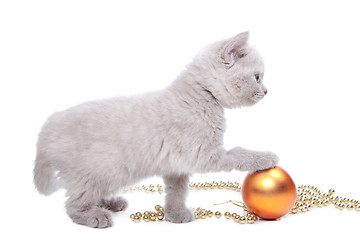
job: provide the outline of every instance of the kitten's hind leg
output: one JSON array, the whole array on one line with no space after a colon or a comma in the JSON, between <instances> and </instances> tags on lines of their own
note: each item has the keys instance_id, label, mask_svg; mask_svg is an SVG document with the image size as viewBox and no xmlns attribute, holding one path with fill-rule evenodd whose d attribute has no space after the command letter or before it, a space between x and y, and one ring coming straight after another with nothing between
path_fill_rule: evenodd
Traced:
<instances>
[{"instance_id":1,"label":"kitten's hind leg","mask_svg":"<svg viewBox=\"0 0 360 240\"><path fill-rule=\"evenodd\" d=\"M105 208L106 209L110 210L114 212L117 212L122 211L126 209L128 205L127 201L123 198L119 196L120 197L116 197L108 199L103 199L101 202L101 207Z\"/></svg>"},{"instance_id":2,"label":"kitten's hind leg","mask_svg":"<svg viewBox=\"0 0 360 240\"><path fill-rule=\"evenodd\" d=\"M112 226L112 220L110 211L100 206L100 200L97 200L87 195L86 191L76 194L71 194L69 198L66 202L66 209L68 214L73 221L78 224L85 225L96 228L106 228Z\"/></svg>"},{"instance_id":3,"label":"kitten's hind leg","mask_svg":"<svg viewBox=\"0 0 360 240\"><path fill-rule=\"evenodd\" d=\"M191 210L185 206L185 202L186 196L188 192L189 176L187 175L182 175L178 176L165 176L163 177L165 185L165 192L166 194L164 211L165 219L168 221L176 223L185 223L194 220L194 216Z\"/></svg>"}]
</instances>

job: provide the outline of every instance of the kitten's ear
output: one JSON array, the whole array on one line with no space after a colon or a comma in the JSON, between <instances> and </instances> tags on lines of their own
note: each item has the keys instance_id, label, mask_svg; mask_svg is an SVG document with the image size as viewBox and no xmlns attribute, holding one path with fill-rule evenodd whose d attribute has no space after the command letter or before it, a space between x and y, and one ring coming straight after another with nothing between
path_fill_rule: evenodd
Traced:
<instances>
[{"instance_id":1,"label":"kitten's ear","mask_svg":"<svg viewBox=\"0 0 360 240\"><path fill-rule=\"evenodd\" d=\"M227 68L231 68L237 60L247 55L246 47L248 40L249 36L249 32L248 31L239 34L231 38L226 40L223 42L221 50L220 55L221 60Z\"/></svg>"}]
</instances>

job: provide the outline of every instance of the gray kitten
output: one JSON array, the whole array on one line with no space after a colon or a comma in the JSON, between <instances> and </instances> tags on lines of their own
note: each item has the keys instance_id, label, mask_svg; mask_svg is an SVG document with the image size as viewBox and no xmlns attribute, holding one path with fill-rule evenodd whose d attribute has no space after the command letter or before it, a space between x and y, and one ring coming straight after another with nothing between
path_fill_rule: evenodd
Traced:
<instances>
[{"instance_id":1,"label":"gray kitten","mask_svg":"<svg viewBox=\"0 0 360 240\"><path fill-rule=\"evenodd\" d=\"M267 92L263 84L264 65L261 57L257 51L248 45L248 31L226 40L216 42L197 55L194 59L171 85L164 90L133 97L118 97L84 103L64 111L55 113L49 117L39 134L34 172L34 182L39 192L48 196L60 188L65 188L67 192L66 211L74 222L92 227L103 228L112 226L111 211L123 211L127 206L127 201L120 197L111 197L120 189L133 184L144 178L157 175L164 178L166 196L164 210L166 220L177 223L193 221L192 211L185 206L185 199L188 191L189 175L197 173L238 170L247 171L255 171L272 167L276 165L278 157L270 152L259 152L236 147L228 151L223 148L223 136L225 129L224 108L233 108L253 105L263 98Z\"/></svg>"}]
</instances>

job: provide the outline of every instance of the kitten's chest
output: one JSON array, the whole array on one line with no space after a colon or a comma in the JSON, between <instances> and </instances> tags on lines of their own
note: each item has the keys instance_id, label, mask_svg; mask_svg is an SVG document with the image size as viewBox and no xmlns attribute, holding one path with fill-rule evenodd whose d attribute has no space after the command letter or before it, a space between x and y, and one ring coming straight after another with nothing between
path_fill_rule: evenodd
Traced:
<instances>
[{"instance_id":1,"label":"kitten's chest","mask_svg":"<svg viewBox=\"0 0 360 240\"><path fill-rule=\"evenodd\" d=\"M186 158L190 165L192 164L198 164L200 161L209 159L218 148L223 146L223 137L225 129L225 119L220 116L215 117L215 116L208 117L206 118L194 119L192 126L187 128L187 130L183 132L181 148L182 156L187 156Z\"/></svg>"},{"instance_id":2,"label":"kitten's chest","mask_svg":"<svg viewBox=\"0 0 360 240\"><path fill-rule=\"evenodd\" d=\"M187 141L191 143L195 146L201 146L210 145L212 146L222 144L223 140L223 135L225 131L225 120L224 115L222 111L214 111L217 109L202 109L199 111L190 112L187 118L180 120L180 129L182 137Z\"/></svg>"}]
</instances>

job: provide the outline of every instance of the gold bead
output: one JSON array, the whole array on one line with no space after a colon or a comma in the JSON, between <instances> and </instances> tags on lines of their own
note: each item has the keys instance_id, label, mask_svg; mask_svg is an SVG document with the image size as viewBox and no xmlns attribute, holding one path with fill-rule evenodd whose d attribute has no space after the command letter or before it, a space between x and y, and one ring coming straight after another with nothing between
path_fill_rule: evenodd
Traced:
<instances>
[{"instance_id":1,"label":"gold bead","mask_svg":"<svg viewBox=\"0 0 360 240\"><path fill-rule=\"evenodd\" d=\"M163 208L159 205L156 205L155 208L156 211L159 212L163 212Z\"/></svg>"},{"instance_id":2,"label":"gold bead","mask_svg":"<svg viewBox=\"0 0 360 240\"><path fill-rule=\"evenodd\" d=\"M335 193L335 190L331 189L330 188L328 192L331 196L332 195Z\"/></svg>"},{"instance_id":3,"label":"gold bead","mask_svg":"<svg viewBox=\"0 0 360 240\"><path fill-rule=\"evenodd\" d=\"M352 209L353 211L354 207L352 204L347 204L346 207L346 209L351 211Z\"/></svg>"},{"instance_id":4,"label":"gold bead","mask_svg":"<svg viewBox=\"0 0 360 240\"><path fill-rule=\"evenodd\" d=\"M136 222L140 222L140 218L137 216L135 216L133 221Z\"/></svg>"},{"instance_id":5,"label":"gold bead","mask_svg":"<svg viewBox=\"0 0 360 240\"><path fill-rule=\"evenodd\" d=\"M143 219L145 222L149 222L150 220L149 216L148 215L144 215L143 218Z\"/></svg>"},{"instance_id":6,"label":"gold bead","mask_svg":"<svg viewBox=\"0 0 360 240\"><path fill-rule=\"evenodd\" d=\"M140 218L142 217L142 213L140 212L138 212L134 215L137 216Z\"/></svg>"},{"instance_id":7,"label":"gold bead","mask_svg":"<svg viewBox=\"0 0 360 240\"><path fill-rule=\"evenodd\" d=\"M299 211L298 210L295 205L291 210L292 215L293 214L295 214Z\"/></svg>"},{"instance_id":8,"label":"gold bead","mask_svg":"<svg viewBox=\"0 0 360 240\"><path fill-rule=\"evenodd\" d=\"M256 221L251 217L248 217L247 219L247 223L252 224Z\"/></svg>"},{"instance_id":9,"label":"gold bead","mask_svg":"<svg viewBox=\"0 0 360 240\"><path fill-rule=\"evenodd\" d=\"M244 224L246 223L246 219L245 216L240 216L239 221L239 223Z\"/></svg>"},{"instance_id":10,"label":"gold bead","mask_svg":"<svg viewBox=\"0 0 360 240\"><path fill-rule=\"evenodd\" d=\"M133 222L135 218L135 214L131 214L130 217L130 218Z\"/></svg>"},{"instance_id":11,"label":"gold bead","mask_svg":"<svg viewBox=\"0 0 360 240\"><path fill-rule=\"evenodd\" d=\"M218 218L220 218L222 214L220 213L222 212L216 211L215 213L215 217Z\"/></svg>"},{"instance_id":12,"label":"gold bead","mask_svg":"<svg viewBox=\"0 0 360 240\"><path fill-rule=\"evenodd\" d=\"M157 215L159 221L160 219L160 221L164 219L164 214L162 212L158 212Z\"/></svg>"},{"instance_id":13,"label":"gold bead","mask_svg":"<svg viewBox=\"0 0 360 240\"><path fill-rule=\"evenodd\" d=\"M209 216L210 218L215 214L213 212L209 210L210 211L207 211L208 218Z\"/></svg>"},{"instance_id":14,"label":"gold bead","mask_svg":"<svg viewBox=\"0 0 360 240\"><path fill-rule=\"evenodd\" d=\"M239 222L240 218L240 217L241 216L237 215L233 217L233 219L235 222Z\"/></svg>"},{"instance_id":15,"label":"gold bead","mask_svg":"<svg viewBox=\"0 0 360 240\"><path fill-rule=\"evenodd\" d=\"M357 204L355 207L356 212L357 211L360 211L360 204Z\"/></svg>"},{"instance_id":16,"label":"gold bead","mask_svg":"<svg viewBox=\"0 0 360 240\"><path fill-rule=\"evenodd\" d=\"M201 213L197 212L194 213L195 219L200 219L201 217Z\"/></svg>"},{"instance_id":17,"label":"gold bead","mask_svg":"<svg viewBox=\"0 0 360 240\"><path fill-rule=\"evenodd\" d=\"M157 216L154 212L151 212L149 216L149 217L151 221L155 221Z\"/></svg>"},{"instance_id":18,"label":"gold bead","mask_svg":"<svg viewBox=\"0 0 360 240\"><path fill-rule=\"evenodd\" d=\"M319 200L317 203L318 208L319 207L323 207L324 205L323 200Z\"/></svg>"},{"instance_id":19,"label":"gold bead","mask_svg":"<svg viewBox=\"0 0 360 240\"><path fill-rule=\"evenodd\" d=\"M229 212L225 212L224 217L225 215L225 218L229 219L231 215Z\"/></svg>"}]
</instances>

